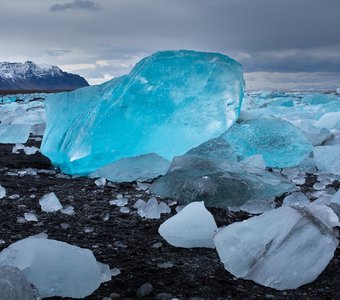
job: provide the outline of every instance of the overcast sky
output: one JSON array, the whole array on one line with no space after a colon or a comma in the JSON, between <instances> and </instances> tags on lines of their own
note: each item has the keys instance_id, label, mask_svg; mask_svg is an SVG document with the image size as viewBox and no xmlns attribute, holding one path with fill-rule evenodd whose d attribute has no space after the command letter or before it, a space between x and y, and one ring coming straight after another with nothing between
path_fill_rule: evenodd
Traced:
<instances>
[{"instance_id":1,"label":"overcast sky","mask_svg":"<svg viewBox=\"0 0 340 300\"><path fill-rule=\"evenodd\" d=\"M1 41L0 54L0 61L22 62L29 60L39 63L46 63L59 66L64 70L82 75L92 84L100 83L128 72L139 59L158 50L171 49L189 49L218 52L229 55L243 64L248 90L255 89L327 88L340 87L340 0L66 0L62 1L50 0L0 0L0 37Z\"/></svg>"}]
</instances>

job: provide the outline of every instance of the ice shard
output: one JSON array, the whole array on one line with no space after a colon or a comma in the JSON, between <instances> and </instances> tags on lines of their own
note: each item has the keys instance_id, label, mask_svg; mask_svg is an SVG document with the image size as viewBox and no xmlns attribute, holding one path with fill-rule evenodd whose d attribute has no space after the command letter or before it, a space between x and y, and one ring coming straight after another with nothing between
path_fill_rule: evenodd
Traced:
<instances>
[{"instance_id":1,"label":"ice shard","mask_svg":"<svg viewBox=\"0 0 340 300\"><path fill-rule=\"evenodd\" d=\"M229 143L240 159L245 159L250 156L258 154L262 155L267 167L280 167L278 168L291 167L297 165L303 160L308 157L312 150L312 146L301 130L290 123L290 122L277 118L265 116L260 118L241 121L235 124L228 130L222 136L225 141Z\"/></svg>"},{"instance_id":2,"label":"ice shard","mask_svg":"<svg viewBox=\"0 0 340 300\"><path fill-rule=\"evenodd\" d=\"M281 177L272 174L265 170L256 168L242 163L200 156L188 155L175 157L168 172L151 185L150 190L159 196L172 198L182 204L187 204L194 201L203 201L207 207L239 207L248 201L268 198L282 194L293 189L293 185Z\"/></svg>"},{"instance_id":3,"label":"ice shard","mask_svg":"<svg viewBox=\"0 0 340 300\"><path fill-rule=\"evenodd\" d=\"M333 228L340 225L338 217L329 206L312 204L304 207L282 207L244 221L235 223L220 229L214 237L215 245L220 258L227 270L235 276L252 280L262 285L280 290L287 289L293 289L315 280L326 267L333 256L339 242Z\"/></svg>"},{"instance_id":4,"label":"ice shard","mask_svg":"<svg viewBox=\"0 0 340 300\"><path fill-rule=\"evenodd\" d=\"M313 153L317 168L320 170L333 174L340 175L340 145L330 145L328 146L320 146L314 147Z\"/></svg>"},{"instance_id":5,"label":"ice shard","mask_svg":"<svg viewBox=\"0 0 340 300\"><path fill-rule=\"evenodd\" d=\"M33 284L38 290L41 297L49 297L58 296L62 297L83 298L93 293L99 286L104 281L108 279L106 273L110 270L108 266L98 263L90 250L81 248L59 241L36 237L31 237L19 241L9 246L0 253L0 266L8 265L20 269L24 274L29 282Z\"/></svg>"},{"instance_id":6,"label":"ice shard","mask_svg":"<svg viewBox=\"0 0 340 300\"><path fill-rule=\"evenodd\" d=\"M180 50L158 52L140 61L128 75L117 78L99 86L87 87L68 93L63 93L50 96L46 101L47 124L41 150L44 155L48 156L55 165L60 166L63 172L74 174L88 174L105 165L123 158L132 157L148 153L155 153L167 159L171 159L208 140L219 136L233 124L239 115L244 88L244 83L241 64L222 54Z\"/></svg>"}]
</instances>

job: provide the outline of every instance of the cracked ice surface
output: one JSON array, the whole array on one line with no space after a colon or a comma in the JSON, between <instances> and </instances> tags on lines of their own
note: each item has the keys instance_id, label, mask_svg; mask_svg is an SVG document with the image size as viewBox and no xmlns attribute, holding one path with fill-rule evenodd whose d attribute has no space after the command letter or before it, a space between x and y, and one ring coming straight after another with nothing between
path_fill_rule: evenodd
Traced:
<instances>
[{"instance_id":1,"label":"cracked ice surface","mask_svg":"<svg viewBox=\"0 0 340 300\"><path fill-rule=\"evenodd\" d=\"M221 134L234 123L239 114L243 96L244 84L241 65L223 54L179 50L158 52L140 61L128 75L117 78L99 86L83 88L70 93L64 93L53 95L46 100L47 125L41 149L42 153L50 158L54 164L60 166L63 172L74 174L87 174L105 165L123 158L136 156L148 153L156 153L168 159L184 153L189 149Z\"/></svg>"},{"instance_id":2,"label":"cracked ice surface","mask_svg":"<svg viewBox=\"0 0 340 300\"><path fill-rule=\"evenodd\" d=\"M214 238L215 245L221 260L227 270L237 277L253 280L259 284L280 290L285 289L292 289L315 280L320 273L324 270L333 256L339 242L332 227L339 226L339 219L332 209L324 205L312 204L304 207L282 207L252 218L242 222L238 222L222 228L218 231Z\"/></svg>"}]
</instances>

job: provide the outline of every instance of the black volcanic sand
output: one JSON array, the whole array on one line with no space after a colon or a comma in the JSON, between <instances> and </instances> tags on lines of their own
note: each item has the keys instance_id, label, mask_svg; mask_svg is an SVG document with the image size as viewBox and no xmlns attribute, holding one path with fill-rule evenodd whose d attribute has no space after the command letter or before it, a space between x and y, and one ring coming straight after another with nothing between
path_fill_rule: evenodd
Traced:
<instances>
[{"instance_id":1,"label":"black volcanic sand","mask_svg":"<svg viewBox=\"0 0 340 300\"><path fill-rule=\"evenodd\" d=\"M40 154L28 156L22 153L12 154L13 145L0 145L0 184L6 188L8 195L19 194L21 198L14 200L6 198L0 200L0 239L4 240L6 244L0 244L0 250L23 238L43 232L47 233L49 238L58 240L92 250L98 261L108 264L121 270L121 274L113 278L110 282L102 284L99 289L85 299L101 299L116 293L120 295L120 299L135 299L137 289L145 283L151 283L154 288L153 292L142 299L157 299L160 293L167 293L178 299L203 299L340 299L340 270L339 266L340 250L338 249L330 263L317 280L295 290L279 291L261 286L251 281L237 279L225 270L219 259L216 251L212 249L188 249L176 248L166 243L158 233L158 226L176 212L173 207L171 214L163 216L160 220L146 220L135 214L125 214L120 212L118 207L109 205L109 201L115 198L116 194L131 195L129 205L131 209L137 198L148 199L152 196L144 191L137 189L136 184L113 184L100 189L95 185L93 179L83 178L57 178L53 175L38 173L38 176L26 175L19 177L7 173L29 168L54 170L49 161ZM61 213L46 213L41 211L38 200L41 196L54 191L63 205L71 204L75 209L76 214L71 216ZM233 213L219 209L211 209L219 226L225 225L248 218L249 215L242 213ZM25 212L36 212L40 222L17 223L17 217L23 216ZM311 175L302 190L309 191L316 178ZM158 263L172 262L174 267L166 269L158 267ZM84 233L84 227L92 227L94 232ZM61 229L62 222L71 225L68 229ZM103 221L103 215L109 213L109 220ZM158 248L152 246L159 241L163 245ZM339 190L339 181L332 184ZM40 144L31 140L29 144Z\"/></svg>"}]
</instances>

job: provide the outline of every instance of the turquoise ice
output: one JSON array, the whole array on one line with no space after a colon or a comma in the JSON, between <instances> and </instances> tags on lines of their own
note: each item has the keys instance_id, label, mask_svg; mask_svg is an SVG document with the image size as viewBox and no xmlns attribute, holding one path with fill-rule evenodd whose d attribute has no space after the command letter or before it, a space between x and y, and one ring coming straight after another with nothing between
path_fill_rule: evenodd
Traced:
<instances>
[{"instance_id":1,"label":"turquoise ice","mask_svg":"<svg viewBox=\"0 0 340 300\"><path fill-rule=\"evenodd\" d=\"M128 75L117 78L99 86L83 88L73 92L54 95L46 99L47 126L41 150L43 154L49 157L53 163L61 168L63 172L74 174L87 174L103 166L120 159L150 153L155 153L166 158L171 159L208 140L219 136L233 124L239 115L244 88L244 83L241 65L227 56L220 54L181 50L158 52L140 61Z\"/></svg>"},{"instance_id":2,"label":"turquoise ice","mask_svg":"<svg viewBox=\"0 0 340 300\"><path fill-rule=\"evenodd\" d=\"M297 165L303 160L308 157L312 150L312 146L301 130L289 122L278 118L268 117L262 117L260 118L242 121L233 125L223 136L224 141L228 142L241 160L256 154L261 154L265 160L266 166L271 167L280 167L278 168L291 167Z\"/></svg>"}]
</instances>

